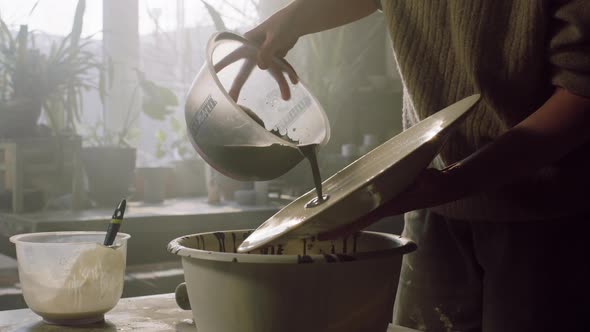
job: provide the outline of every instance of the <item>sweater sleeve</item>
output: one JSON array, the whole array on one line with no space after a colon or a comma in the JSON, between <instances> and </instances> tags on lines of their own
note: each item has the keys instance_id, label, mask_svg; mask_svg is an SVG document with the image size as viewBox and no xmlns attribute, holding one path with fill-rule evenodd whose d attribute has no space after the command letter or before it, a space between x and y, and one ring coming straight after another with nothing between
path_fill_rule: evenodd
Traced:
<instances>
[{"instance_id":1,"label":"sweater sleeve","mask_svg":"<svg viewBox=\"0 0 590 332\"><path fill-rule=\"evenodd\" d=\"M555 0L555 6L553 9L551 36L549 43L549 60L554 69L552 79L553 84L564 88L572 93L587 97L590 97L590 0Z\"/></svg>"}]
</instances>

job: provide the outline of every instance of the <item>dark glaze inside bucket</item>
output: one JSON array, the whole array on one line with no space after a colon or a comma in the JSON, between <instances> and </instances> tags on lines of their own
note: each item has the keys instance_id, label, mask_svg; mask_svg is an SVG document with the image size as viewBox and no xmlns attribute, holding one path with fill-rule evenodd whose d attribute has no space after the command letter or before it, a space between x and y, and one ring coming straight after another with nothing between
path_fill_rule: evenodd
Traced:
<instances>
[{"instance_id":1,"label":"dark glaze inside bucket","mask_svg":"<svg viewBox=\"0 0 590 332\"><path fill-rule=\"evenodd\" d=\"M369 232L358 232L344 239L325 241L319 241L314 238L304 239L294 239L284 243L261 248L246 254L237 254L237 247L251 234L253 230L239 230L235 231L216 232L197 234L183 237L172 242L168 249L173 253L185 256L193 256L190 251L195 252L231 253L237 257L241 256L260 255L289 256L296 258L298 263L312 262L318 260L329 262L358 260L382 255L403 254L415 250L415 243L395 235Z\"/></svg>"}]
</instances>

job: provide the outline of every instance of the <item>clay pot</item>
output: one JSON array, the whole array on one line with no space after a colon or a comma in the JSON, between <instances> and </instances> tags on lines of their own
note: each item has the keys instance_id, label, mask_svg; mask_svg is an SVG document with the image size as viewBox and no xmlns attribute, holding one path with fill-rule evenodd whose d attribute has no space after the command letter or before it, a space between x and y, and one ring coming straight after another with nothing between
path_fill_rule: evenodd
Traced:
<instances>
[{"instance_id":1,"label":"clay pot","mask_svg":"<svg viewBox=\"0 0 590 332\"><path fill-rule=\"evenodd\" d=\"M37 133L37 123L41 113L41 105L39 102L32 99L20 99L4 102L0 102L0 138L13 138L34 137Z\"/></svg>"},{"instance_id":2,"label":"clay pot","mask_svg":"<svg viewBox=\"0 0 590 332\"><path fill-rule=\"evenodd\" d=\"M121 199L129 194L131 186L134 180L134 175L136 156L136 148L112 147L88 147L82 149L81 157L85 170L88 181L89 197L99 205L104 206L116 206Z\"/></svg>"}]
</instances>

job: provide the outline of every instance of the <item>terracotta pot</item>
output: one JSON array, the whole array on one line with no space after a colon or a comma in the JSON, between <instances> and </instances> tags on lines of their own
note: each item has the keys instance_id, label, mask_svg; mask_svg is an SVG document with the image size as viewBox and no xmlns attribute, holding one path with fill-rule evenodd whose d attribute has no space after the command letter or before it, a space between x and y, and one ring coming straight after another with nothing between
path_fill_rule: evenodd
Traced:
<instances>
[{"instance_id":1,"label":"terracotta pot","mask_svg":"<svg viewBox=\"0 0 590 332\"><path fill-rule=\"evenodd\" d=\"M0 102L0 138L14 138L31 137L36 136L37 127L37 123L41 113L41 104L37 101L30 99L21 99L5 102Z\"/></svg>"},{"instance_id":2,"label":"terracotta pot","mask_svg":"<svg viewBox=\"0 0 590 332\"><path fill-rule=\"evenodd\" d=\"M202 196L207 194L207 189L205 181L205 162L201 159L190 159L188 160L182 160L174 162L175 187L176 195L181 197L190 196Z\"/></svg>"},{"instance_id":3,"label":"terracotta pot","mask_svg":"<svg viewBox=\"0 0 590 332\"><path fill-rule=\"evenodd\" d=\"M217 171L211 166L207 165L205 168L205 178L209 203L215 204L224 201L234 201L234 193L245 185L245 182L232 179L224 175Z\"/></svg>"},{"instance_id":4,"label":"terracotta pot","mask_svg":"<svg viewBox=\"0 0 590 332\"><path fill-rule=\"evenodd\" d=\"M143 167L136 170L138 176L141 180L142 192L143 201L149 203L161 203L166 199L168 179L171 172L171 169L167 167Z\"/></svg>"},{"instance_id":5,"label":"terracotta pot","mask_svg":"<svg viewBox=\"0 0 590 332\"><path fill-rule=\"evenodd\" d=\"M82 149L81 157L83 163L88 181L89 197L101 206L116 206L121 199L129 194L131 185L134 180L134 175L136 156L136 148L110 147L88 147Z\"/></svg>"}]
</instances>

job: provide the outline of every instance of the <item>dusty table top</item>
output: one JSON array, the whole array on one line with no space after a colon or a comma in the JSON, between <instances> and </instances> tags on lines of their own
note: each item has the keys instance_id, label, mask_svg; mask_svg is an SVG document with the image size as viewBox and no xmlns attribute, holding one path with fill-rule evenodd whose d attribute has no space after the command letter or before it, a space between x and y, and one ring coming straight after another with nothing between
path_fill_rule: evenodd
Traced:
<instances>
[{"instance_id":1,"label":"dusty table top","mask_svg":"<svg viewBox=\"0 0 590 332\"><path fill-rule=\"evenodd\" d=\"M100 332L131 331L165 331L188 332L198 332L193 322L191 312L182 310L175 305L174 294L163 294L150 296L121 299L117 306L105 316L106 322L90 327L78 328L47 325L41 321L41 318L28 309L5 311L0 311L0 332L79 332ZM387 332L417 332L417 331L404 328L391 326Z\"/></svg>"}]
</instances>

